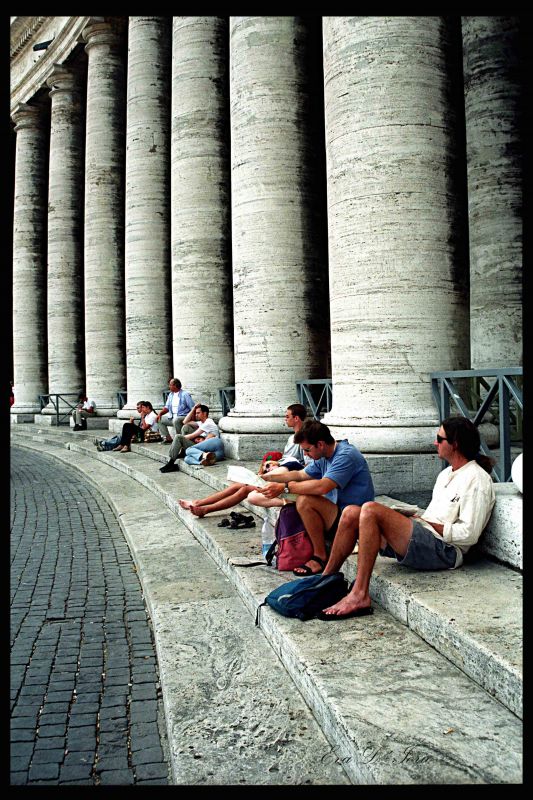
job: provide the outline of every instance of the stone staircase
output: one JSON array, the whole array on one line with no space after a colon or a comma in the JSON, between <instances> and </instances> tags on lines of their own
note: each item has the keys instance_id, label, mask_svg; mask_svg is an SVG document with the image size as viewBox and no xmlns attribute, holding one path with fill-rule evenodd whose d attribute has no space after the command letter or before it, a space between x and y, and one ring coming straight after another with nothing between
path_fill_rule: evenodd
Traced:
<instances>
[{"instance_id":1,"label":"stone staircase","mask_svg":"<svg viewBox=\"0 0 533 800\"><path fill-rule=\"evenodd\" d=\"M278 616L269 607L260 607L259 626L321 728L330 748L322 748L315 776L305 782L372 784L520 783L522 779L522 672L521 531L517 514L522 499L510 486L496 487L497 504L478 557L456 572L418 573L404 569L379 558L370 588L376 610L371 618L327 624L314 620L304 623ZM169 564L177 546L177 529L211 558L249 612L242 654L257 632L253 622L264 597L275 585L294 577L265 566L246 567L242 564L259 556L261 518L272 512L248 506L257 516L257 528L233 531L216 526L224 512L200 520L178 506L179 497L199 497L224 486L228 460L207 469L189 467L180 460L180 472L162 475L156 467L166 461L168 449L160 445L132 445L132 454L98 453L89 434L19 425L12 427L12 441L66 458L93 480L103 470L108 477L97 482L102 492L109 495L112 473L149 493L152 512L145 511L134 535L131 509L124 510L120 496L114 503L138 567L155 628L176 783L184 783L183 752L189 733L182 720L187 716L176 687L176 662L168 662L173 640L181 638L181 647L187 649L187 636L178 624L169 626L169 612L184 620L179 601L162 618L155 578L165 568L151 546L153 520L163 509L176 523L159 532ZM188 578L183 566L167 581L166 600L179 596L181 582ZM219 766L204 773L202 783L223 782ZM350 581L354 577L356 556L350 557L343 571ZM287 759L278 765L280 782L302 782L280 778L281 772L293 777ZM201 598L208 584L197 576L197 593ZM247 688L259 702L262 693L252 684ZM244 770L243 783L264 782L250 777ZM212 632L214 621L210 616L205 625ZM238 617L234 599L231 614ZM275 686L270 699L278 700Z\"/></svg>"}]
</instances>

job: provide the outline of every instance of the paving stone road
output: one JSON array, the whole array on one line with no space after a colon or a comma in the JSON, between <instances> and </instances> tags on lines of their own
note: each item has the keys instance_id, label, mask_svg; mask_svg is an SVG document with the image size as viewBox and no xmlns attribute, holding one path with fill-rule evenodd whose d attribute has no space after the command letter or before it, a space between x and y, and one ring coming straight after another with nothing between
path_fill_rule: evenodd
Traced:
<instances>
[{"instance_id":1,"label":"paving stone road","mask_svg":"<svg viewBox=\"0 0 533 800\"><path fill-rule=\"evenodd\" d=\"M157 666L153 638L133 560L117 520L102 495L86 481L53 458L14 446L11 451L11 784L90 784L168 784L169 776Z\"/></svg>"}]
</instances>

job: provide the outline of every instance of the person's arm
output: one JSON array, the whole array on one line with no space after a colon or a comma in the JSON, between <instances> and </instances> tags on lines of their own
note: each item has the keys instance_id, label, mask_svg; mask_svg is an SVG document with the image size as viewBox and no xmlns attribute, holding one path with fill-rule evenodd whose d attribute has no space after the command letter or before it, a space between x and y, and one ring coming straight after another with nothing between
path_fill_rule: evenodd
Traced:
<instances>
[{"instance_id":1,"label":"person's arm","mask_svg":"<svg viewBox=\"0 0 533 800\"><path fill-rule=\"evenodd\" d=\"M169 413L169 409L165 406L158 414L156 418L156 421L159 421L163 415L167 414Z\"/></svg>"},{"instance_id":2,"label":"person's arm","mask_svg":"<svg viewBox=\"0 0 533 800\"><path fill-rule=\"evenodd\" d=\"M442 524L435 522L424 515L424 519L440 534L447 543L467 546L471 546L477 543L481 534L489 519L494 504L493 493L480 486L472 486L467 492L462 495L458 505L458 512L455 521L446 521Z\"/></svg>"},{"instance_id":3,"label":"person's arm","mask_svg":"<svg viewBox=\"0 0 533 800\"><path fill-rule=\"evenodd\" d=\"M283 493L286 483L289 493L297 495L307 495L322 496L337 488L337 484L329 478L314 479L309 477L304 470L300 472L289 472L285 474L279 474L271 476L271 481L277 481L270 485L258 490L267 498L272 498L280 496ZM305 477L294 480L292 476L304 473Z\"/></svg>"},{"instance_id":4,"label":"person's arm","mask_svg":"<svg viewBox=\"0 0 533 800\"><path fill-rule=\"evenodd\" d=\"M201 403L197 403L190 409L187 415L184 419L182 424L185 425L192 421L195 421L195 413L198 406L199 408L200 404ZM187 438L191 438L189 435Z\"/></svg>"}]
</instances>

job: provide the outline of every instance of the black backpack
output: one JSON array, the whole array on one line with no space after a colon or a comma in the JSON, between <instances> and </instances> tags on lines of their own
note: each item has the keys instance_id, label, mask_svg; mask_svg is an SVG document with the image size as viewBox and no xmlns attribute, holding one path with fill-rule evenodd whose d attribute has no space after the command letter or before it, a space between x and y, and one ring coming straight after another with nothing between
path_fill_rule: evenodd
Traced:
<instances>
[{"instance_id":1,"label":"black backpack","mask_svg":"<svg viewBox=\"0 0 533 800\"><path fill-rule=\"evenodd\" d=\"M258 609L256 619L256 625L258 624L259 610L262 605L268 604L277 612L288 617L296 617L303 621L311 619L320 611L337 602L348 593L348 584L342 572L338 572L328 575L318 574L304 577L281 584L269 593Z\"/></svg>"}]
</instances>

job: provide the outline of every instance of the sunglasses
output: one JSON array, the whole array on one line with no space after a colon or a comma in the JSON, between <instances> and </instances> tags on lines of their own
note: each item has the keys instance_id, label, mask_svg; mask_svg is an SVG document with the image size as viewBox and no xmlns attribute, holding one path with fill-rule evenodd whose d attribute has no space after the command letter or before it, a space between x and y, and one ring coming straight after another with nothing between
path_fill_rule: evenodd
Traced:
<instances>
[{"instance_id":1,"label":"sunglasses","mask_svg":"<svg viewBox=\"0 0 533 800\"><path fill-rule=\"evenodd\" d=\"M439 444L443 442L443 441L447 441L447 438L445 437L443 437L438 434L436 436L437 441Z\"/></svg>"}]
</instances>

